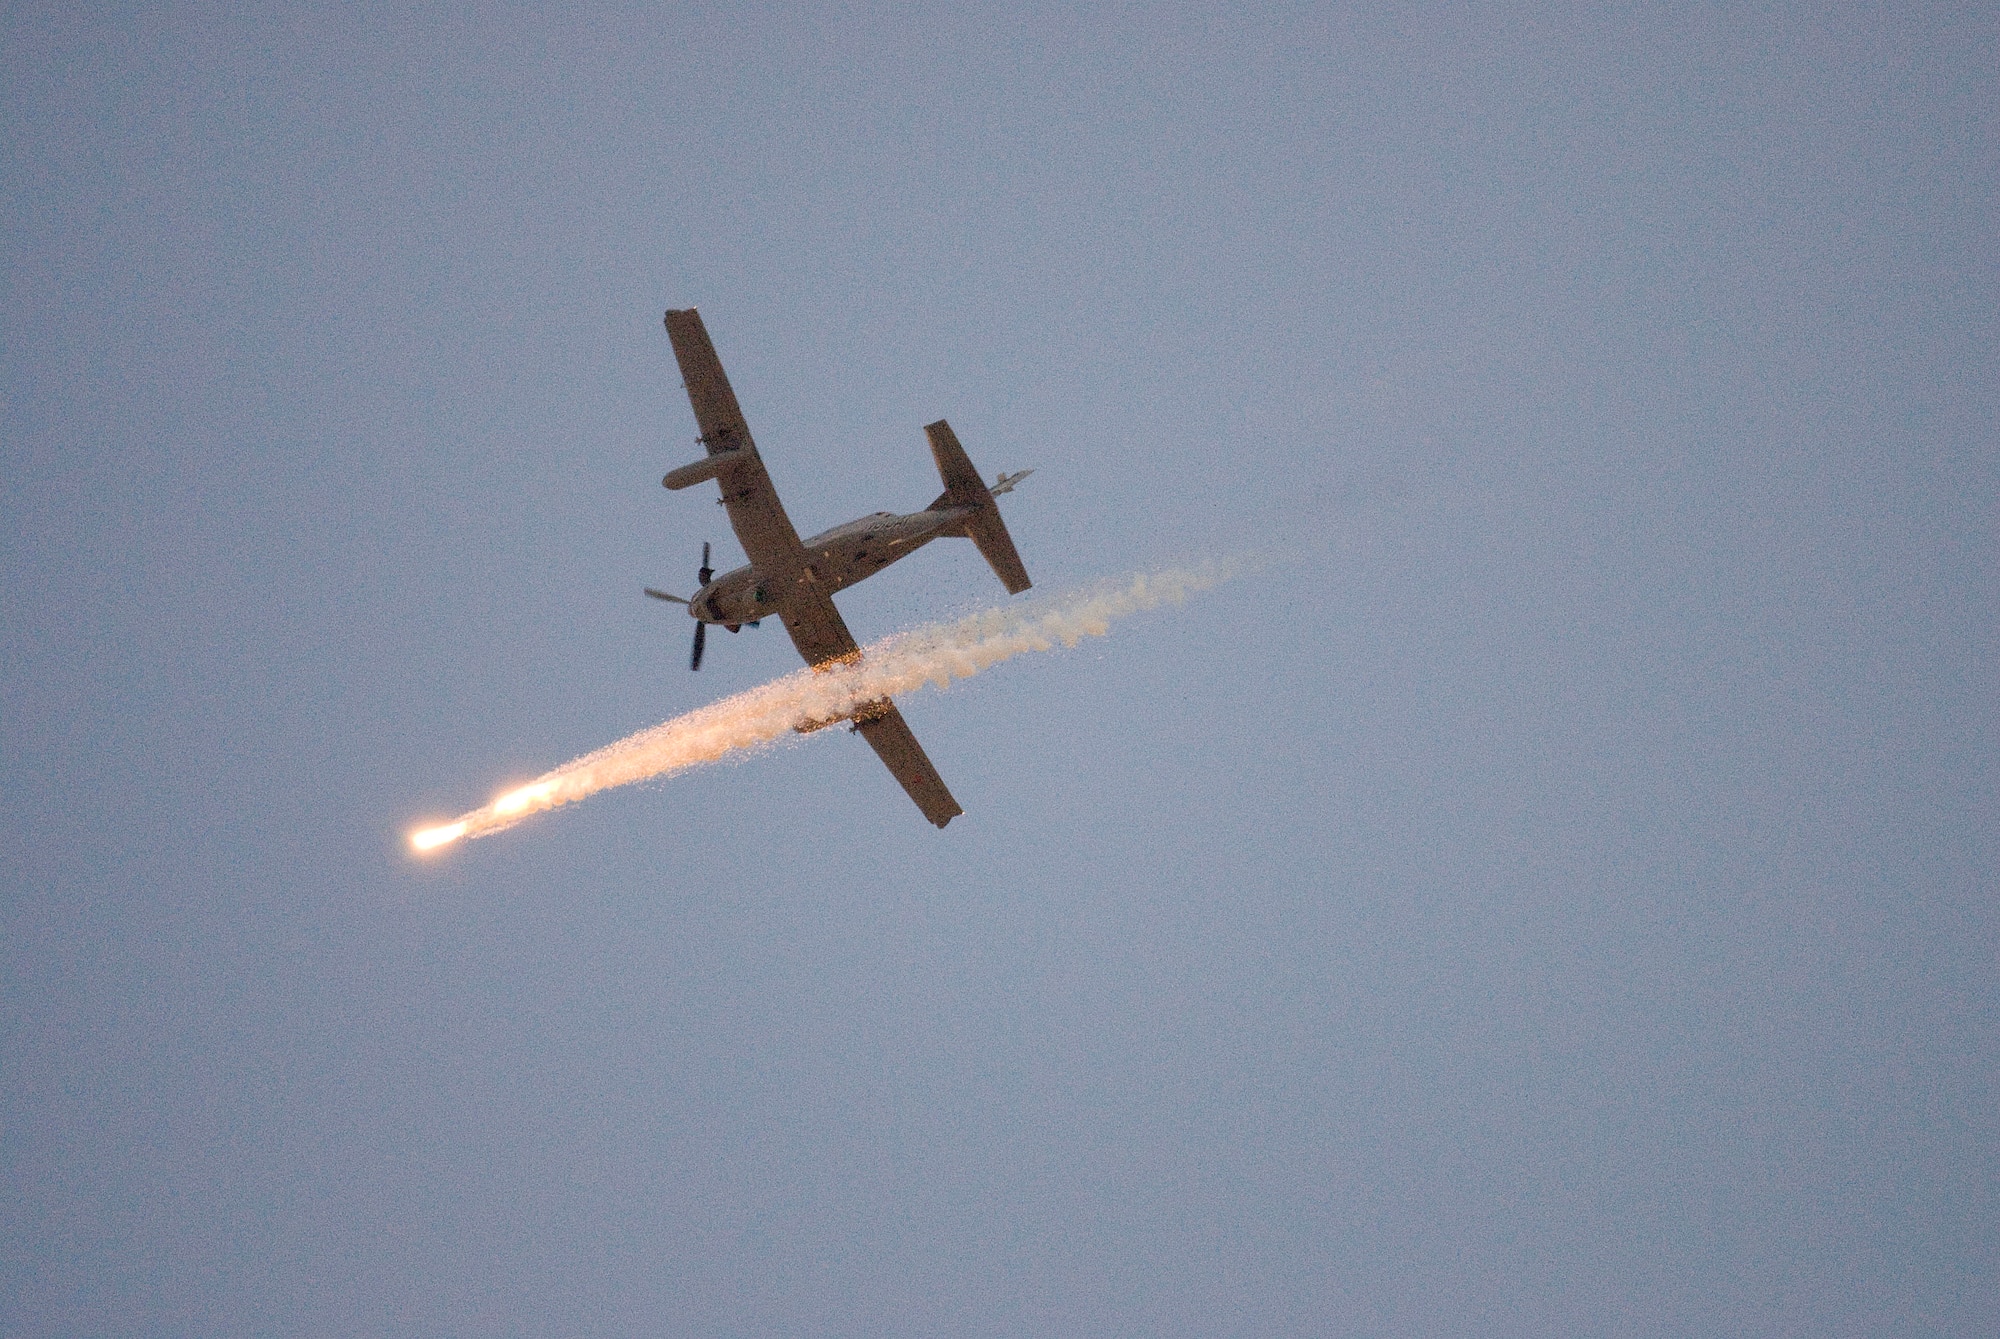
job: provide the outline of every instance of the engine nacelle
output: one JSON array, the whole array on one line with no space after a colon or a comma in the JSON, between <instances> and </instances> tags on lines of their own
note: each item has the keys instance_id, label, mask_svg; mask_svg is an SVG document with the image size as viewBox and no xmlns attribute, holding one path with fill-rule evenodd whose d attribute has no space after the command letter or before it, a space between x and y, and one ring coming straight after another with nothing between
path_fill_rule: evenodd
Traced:
<instances>
[{"instance_id":1,"label":"engine nacelle","mask_svg":"<svg viewBox=\"0 0 2000 1339\"><path fill-rule=\"evenodd\" d=\"M670 471L662 480L664 488L678 491L712 479L736 457L737 452L733 450L714 453L703 459Z\"/></svg>"}]
</instances>

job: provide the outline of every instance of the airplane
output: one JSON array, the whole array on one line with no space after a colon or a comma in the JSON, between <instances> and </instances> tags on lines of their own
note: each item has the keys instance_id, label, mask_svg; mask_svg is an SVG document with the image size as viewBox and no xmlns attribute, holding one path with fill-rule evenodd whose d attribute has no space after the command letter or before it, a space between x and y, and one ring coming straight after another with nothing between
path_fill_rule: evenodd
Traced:
<instances>
[{"instance_id":1,"label":"airplane","mask_svg":"<svg viewBox=\"0 0 2000 1339\"><path fill-rule=\"evenodd\" d=\"M941 419L924 429L946 490L926 510L908 515L875 512L801 541L778 499L697 309L666 311L665 324L699 428L706 457L668 472L662 482L670 490L683 490L714 479L748 564L717 577L705 542L696 593L689 599L647 587L647 596L685 605L696 621L690 668L700 669L707 625L720 624L733 633L773 615L780 619L805 662L816 670L856 661L861 653L831 597L940 537L969 537L1011 595L1032 585L995 502L1034 471L1023 470L985 485L947 421ZM846 720L868 742L928 820L941 829L962 811L890 698L861 703ZM795 727L803 734L838 722L829 719Z\"/></svg>"}]
</instances>

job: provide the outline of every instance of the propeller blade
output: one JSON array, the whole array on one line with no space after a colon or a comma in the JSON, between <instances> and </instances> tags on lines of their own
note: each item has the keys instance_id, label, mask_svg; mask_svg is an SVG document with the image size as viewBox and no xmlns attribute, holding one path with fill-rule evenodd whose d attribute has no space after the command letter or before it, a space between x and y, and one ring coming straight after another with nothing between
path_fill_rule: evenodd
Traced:
<instances>
[{"instance_id":1,"label":"propeller blade","mask_svg":"<svg viewBox=\"0 0 2000 1339\"><path fill-rule=\"evenodd\" d=\"M701 665L705 646L705 634L707 623L698 621L695 630L690 665L691 671L698 671Z\"/></svg>"},{"instance_id":2,"label":"propeller blade","mask_svg":"<svg viewBox=\"0 0 2000 1339\"><path fill-rule=\"evenodd\" d=\"M698 575L701 585L705 587L711 580L713 576L713 570L710 564L710 544L705 541L703 545L702 562Z\"/></svg>"},{"instance_id":3,"label":"propeller blade","mask_svg":"<svg viewBox=\"0 0 2000 1339\"><path fill-rule=\"evenodd\" d=\"M646 595L656 599L686 605L690 603L688 599L649 587L643 589Z\"/></svg>"}]
</instances>

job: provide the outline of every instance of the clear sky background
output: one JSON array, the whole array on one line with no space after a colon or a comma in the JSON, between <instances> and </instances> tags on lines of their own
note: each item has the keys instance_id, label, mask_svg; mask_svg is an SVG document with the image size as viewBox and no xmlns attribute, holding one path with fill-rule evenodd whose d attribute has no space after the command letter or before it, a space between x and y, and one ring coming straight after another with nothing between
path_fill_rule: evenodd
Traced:
<instances>
[{"instance_id":1,"label":"clear sky background","mask_svg":"<svg viewBox=\"0 0 2000 1339\"><path fill-rule=\"evenodd\" d=\"M1991 1335L2000 1304L2000 918L1996 910L1996 455L2000 20L1991 6L733 6L14 6L0 23L5 309L0 385L1 1329L12 1335L985 1334ZM565 810L421 863L404 834L575 755L798 664L779 628L719 637L690 676L687 620L639 588L689 589L703 539L739 558L719 509L657 483L695 447L660 313L699 305L800 529L927 504L939 487L919 428L948 416L982 471L1037 469L1003 505L1037 587L1058 591L1159 563L1255 554L1261 572L1068 653L1021 659L903 709L968 813L934 831L860 741L841 732ZM863 639L1006 598L970 545L945 541L841 598Z\"/></svg>"}]
</instances>

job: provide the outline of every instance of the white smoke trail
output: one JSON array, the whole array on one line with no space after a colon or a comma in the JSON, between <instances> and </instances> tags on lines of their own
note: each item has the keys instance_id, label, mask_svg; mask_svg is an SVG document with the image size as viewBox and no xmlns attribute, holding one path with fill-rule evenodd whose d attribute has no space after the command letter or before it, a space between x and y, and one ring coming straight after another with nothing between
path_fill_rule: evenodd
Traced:
<instances>
[{"instance_id":1,"label":"white smoke trail","mask_svg":"<svg viewBox=\"0 0 2000 1339\"><path fill-rule=\"evenodd\" d=\"M538 812L581 799L608 788L660 777L781 738L802 725L845 718L863 703L927 686L942 687L1024 652L1074 647L1083 637L1106 635L1112 619L1183 600L1236 574L1234 567L1210 565L1144 574L1058 599L993 609L958 620L888 637L863 649L859 662L814 670L804 669L637 733L547 773L452 822L413 833L411 843L419 852L500 831Z\"/></svg>"}]
</instances>

